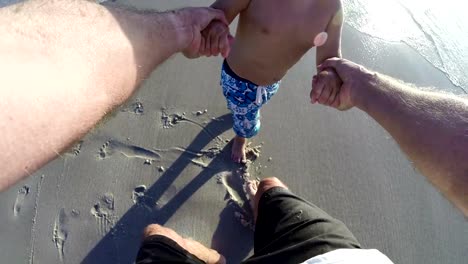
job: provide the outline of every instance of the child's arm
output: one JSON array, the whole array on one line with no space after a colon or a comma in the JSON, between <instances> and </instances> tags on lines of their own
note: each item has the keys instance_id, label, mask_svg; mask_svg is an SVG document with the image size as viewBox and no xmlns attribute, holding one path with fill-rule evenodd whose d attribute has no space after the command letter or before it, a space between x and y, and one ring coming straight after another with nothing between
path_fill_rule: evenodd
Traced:
<instances>
[{"instance_id":1,"label":"child's arm","mask_svg":"<svg viewBox=\"0 0 468 264\"><path fill-rule=\"evenodd\" d=\"M332 2L336 2L337 7L333 9L337 10L334 16L333 15L327 27L328 38L324 45L318 46L316 56L316 62L317 66L319 65L327 59L335 57L341 57L341 34L343 22L343 12L340 0Z\"/></svg>"},{"instance_id":2,"label":"child's arm","mask_svg":"<svg viewBox=\"0 0 468 264\"><path fill-rule=\"evenodd\" d=\"M220 10L222 10L225 14L226 20L227 18L229 25L237 16L237 15L248 7L250 3L250 0L217 0L210 6L213 8Z\"/></svg>"},{"instance_id":3,"label":"child's arm","mask_svg":"<svg viewBox=\"0 0 468 264\"><path fill-rule=\"evenodd\" d=\"M341 34L343 22L343 12L340 0L336 0L335 3L336 7L332 8L337 11L332 17L327 27L327 33L328 37L325 43L317 43L316 64L319 65L329 58L337 57L341 58ZM318 102L318 103L326 105L333 105L337 103L337 96L341 88L342 81L333 69L325 69L321 71L314 77L313 82L314 90L313 88L310 94L311 102L314 103ZM317 42L321 42L321 38L317 37Z\"/></svg>"}]
</instances>

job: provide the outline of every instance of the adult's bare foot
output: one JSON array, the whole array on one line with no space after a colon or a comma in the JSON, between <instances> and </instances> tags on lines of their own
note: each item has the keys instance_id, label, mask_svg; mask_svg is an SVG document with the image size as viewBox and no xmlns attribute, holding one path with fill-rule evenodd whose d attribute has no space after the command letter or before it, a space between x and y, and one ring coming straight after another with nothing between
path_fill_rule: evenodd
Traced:
<instances>
[{"instance_id":1,"label":"adult's bare foot","mask_svg":"<svg viewBox=\"0 0 468 264\"><path fill-rule=\"evenodd\" d=\"M200 243L191 239L187 239L182 237L173 230L156 224L152 224L145 228L144 232L143 239L153 235L161 235L166 237L174 241L183 248L201 260L209 264L225 264L226 262L225 258L216 251L208 248L204 246Z\"/></svg>"},{"instance_id":2,"label":"adult's bare foot","mask_svg":"<svg viewBox=\"0 0 468 264\"><path fill-rule=\"evenodd\" d=\"M245 164L246 162L246 150L245 152L246 147L247 139L242 137L237 136L235 137L234 138L232 148L232 152L231 157L233 161L237 163L241 163Z\"/></svg>"},{"instance_id":3,"label":"adult's bare foot","mask_svg":"<svg viewBox=\"0 0 468 264\"><path fill-rule=\"evenodd\" d=\"M258 190L259 182L260 181L254 180L249 180L245 182L244 186L244 190L249 201L252 211L254 215L254 224L256 220L257 208L256 210L255 197Z\"/></svg>"}]
</instances>

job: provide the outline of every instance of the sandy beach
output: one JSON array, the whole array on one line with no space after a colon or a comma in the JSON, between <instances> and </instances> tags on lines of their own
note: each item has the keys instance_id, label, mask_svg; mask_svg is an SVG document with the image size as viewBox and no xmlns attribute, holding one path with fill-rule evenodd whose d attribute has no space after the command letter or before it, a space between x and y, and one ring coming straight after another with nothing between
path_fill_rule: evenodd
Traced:
<instances>
[{"instance_id":1,"label":"sandy beach","mask_svg":"<svg viewBox=\"0 0 468 264\"><path fill-rule=\"evenodd\" d=\"M249 223L251 216L242 187L242 177L259 178L275 176L284 181L292 190L346 223L361 243L368 248L376 248L386 254L396 263L435 263L458 264L468 260L468 225L466 219L419 174L387 133L369 117L357 109L343 113L309 103L310 81L315 71L315 49L312 49L285 77L279 92L262 110L262 129L251 145L251 162L247 169L230 161L231 118L219 85L221 58L206 58L190 61L177 54L156 70L133 98L68 151L29 178L0 194L0 263L133 263L140 242L142 229L150 223L158 223L176 229L181 235L193 238L225 255L229 263L238 263L253 251L253 232ZM346 24L343 34L343 56L372 69L417 85L431 87L459 94L463 91L451 83L443 73L435 68L411 48L401 43L386 42L361 33ZM139 1L116 1L142 8L155 8L163 10L190 5L209 5L212 1Z\"/></svg>"}]
</instances>

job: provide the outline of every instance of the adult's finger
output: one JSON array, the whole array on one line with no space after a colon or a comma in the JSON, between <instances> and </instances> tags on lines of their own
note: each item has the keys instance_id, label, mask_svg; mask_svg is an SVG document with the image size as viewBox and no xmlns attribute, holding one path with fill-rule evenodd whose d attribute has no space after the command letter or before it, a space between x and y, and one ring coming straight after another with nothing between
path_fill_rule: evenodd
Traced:
<instances>
[{"instance_id":1,"label":"adult's finger","mask_svg":"<svg viewBox=\"0 0 468 264\"><path fill-rule=\"evenodd\" d=\"M220 33L214 32L210 34L210 41L211 53L213 56L217 56L219 53L220 37Z\"/></svg>"},{"instance_id":2,"label":"adult's finger","mask_svg":"<svg viewBox=\"0 0 468 264\"><path fill-rule=\"evenodd\" d=\"M225 40L226 40L226 46L223 47L222 54L223 57L226 58L229 56L231 49L232 46L234 42L234 37L229 33L228 33Z\"/></svg>"},{"instance_id":3,"label":"adult's finger","mask_svg":"<svg viewBox=\"0 0 468 264\"><path fill-rule=\"evenodd\" d=\"M329 98L325 104L329 106L334 102L336 97L337 97L341 90L341 87L343 84L341 80L338 76L334 70L330 69L330 74L334 75L334 79L336 80L331 81L335 83L333 90L332 90Z\"/></svg>"},{"instance_id":4,"label":"adult's finger","mask_svg":"<svg viewBox=\"0 0 468 264\"><path fill-rule=\"evenodd\" d=\"M207 50L207 45L209 45L209 35L211 30L205 30L201 32L200 52L200 55L205 56L207 56L209 52L208 48Z\"/></svg>"},{"instance_id":5,"label":"adult's finger","mask_svg":"<svg viewBox=\"0 0 468 264\"><path fill-rule=\"evenodd\" d=\"M328 88L330 87L325 87L327 86L323 80L319 80L319 83L324 83L320 86L324 87L322 89L322 91L318 98L318 102L321 104L326 105L326 103L328 100L330 96L332 91Z\"/></svg>"},{"instance_id":6,"label":"adult's finger","mask_svg":"<svg viewBox=\"0 0 468 264\"><path fill-rule=\"evenodd\" d=\"M219 43L219 50L221 54L224 58L226 58L229 50L228 36L227 35L222 37L221 36Z\"/></svg>"},{"instance_id":7,"label":"adult's finger","mask_svg":"<svg viewBox=\"0 0 468 264\"><path fill-rule=\"evenodd\" d=\"M316 103L320 97L324 89L325 85L320 79L317 79L315 83L315 85L313 85L312 94L312 103Z\"/></svg>"},{"instance_id":8,"label":"adult's finger","mask_svg":"<svg viewBox=\"0 0 468 264\"><path fill-rule=\"evenodd\" d=\"M194 37L194 38L191 43L183 52L183 53L187 58L191 58L191 59L200 57L200 51L199 53L200 45L199 47L202 38L201 34L196 34Z\"/></svg>"},{"instance_id":9,"label":"adult's finger","mask_svg":"<svg viewBox=\"0 0 468 264\"><path fill-rule=\"evenodd\" d=\"M205 52L206 52L205 49L206 42L205 37L202 36L201 39L199 53L199 55L204 56Z\"/></svg>"},{"instance_id":10,"label":"adult's finger","mask_svg":"<svg viewBox=\"0 0 468 264\"><path fill-rule=\"evenodd\" d=\"M205 44L204 55L210 57L211 55L211 33L212 35L211 30L208 35L205 38Z\"/></svg>"},{"instance_id":11,"label":"adult's finger","mask_svg":"<svg viewBox=\"0 0 468 264\"><path fill-rule=\"evenodd\" d=\"M317 79L317 75L314 75L312 80L312 84L310 94L310 99L312 104L314 104L316 102L314 98L314 94L316 87L317 83L316 85Z\"/></svg>"},{"instance_id":12,"label":"adult's finger","mask_svg":"<svg viewBox=\"0 0 468 264\"><path fill-rule=\"evenodd\" d=\"M337 89L333 89L333 92L332 90L328 99L325 103L325 105L331 106L332 104L335 100L338 94L340 89L339 88Z\"/></svg>"},{"instance_id":13,"label":"adult's finger","mask_svg":"<svg viewBox=\"0 0 468 264\"><path fill-rule=\"evenodd\" d=\"M333 102L329 105L334 108L337 108L338 109L341 103L341 100L339 96L337 96L334 101L335 102Z\"/></svg>"}]
</instances>

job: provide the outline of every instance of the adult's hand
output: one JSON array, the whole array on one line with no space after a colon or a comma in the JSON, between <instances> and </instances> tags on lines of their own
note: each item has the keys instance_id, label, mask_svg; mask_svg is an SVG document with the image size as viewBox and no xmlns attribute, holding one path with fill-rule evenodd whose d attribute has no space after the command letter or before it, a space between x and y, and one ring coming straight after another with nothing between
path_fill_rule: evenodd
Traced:
<instances>
[{"instance_id":1,"label":"adult's hand","mask_svg":"<svg viewBox=\"0 0 468 264\"><path fill-rule=\"evenodd\" d=\"M329 88L334 86L327 83L334 80L329 78L324 78L319 75L315 76L312 85L311 97L316 98L313 103L318 102L322 104L331 106L339 110L347 110L357 105L359 98L359 90L363 87L367 87L370 80L372 80L373 73L362 66L347 60L338 58L332 58L325 61L320 65L318 67L318 72L329 70L336 73L343 83L340 90L336 94L333 103L327 103L331 101L324 99L320 101L320 95L332 95L336 93L325 90Z\"/></svg>"},{"instance_id":2,"label":"adult's hand","mask_svg":"<svg viewBox=\"0 0 468 264\"><path fill-rule=\"evenodd\" d=\"M313 88L310 94L311 103L315 103L317 102L323 105L335 107L339 104L339 99L338 95L341 89L343 83L336 72L330 68L322 71L313 77Z\"/></svg>"},{"instance_id":3,"label":"adult's hand","mask_svg":"<svg viewBox=\"0 0 468 264\"><path fill-rule=\"evenodd\" d=\"M202 44L199 51L201 56L218 56L220 53L225 59L229 54L230 48L234 40L233 36L229 33L229 26L221 22L217 21L213 21L202 33Z\"/></svg>"},{"instance_id":4,"label":"adult's hand","mask_svg":"<svg viewBox=\"0 0 468 264\"><path fill-rule=\"evenodd\" d=\"M441 93L423 91L412 86L379 73L374 73L355 63L341 59L331 58L318 67L319 72L328 69L333 69L344 82L338 94L339 103L332 105L339 109L344 110L355 106L364 111L381 125L395 140L423 175L468 217L468 145L468 100L452 95ZM321 81L316 79L315 83Z\"/></svg>"},{"instance_id":5,"label":"adult's hand","mask_svg":"<svg viewBox=\"0 0 468 264\"><path fill-rule=\"evenodd\" d=\"M191 8L186 8L174 11L178 19L177 26L178 27L185 31L189 30L190 34L184 34L185 36L189 36L189 39L183 39L182 53L188 58L196 58L200 56L200 50L205 48L205 44L208 40L202 35L202 31L207 28L210 23L215 21L219 21L227 26L228 24L223 11L207 7L195 7ZM221 53L226 53L226 49L230 47L225 45Z\"/></svg>"}]
</instances>

